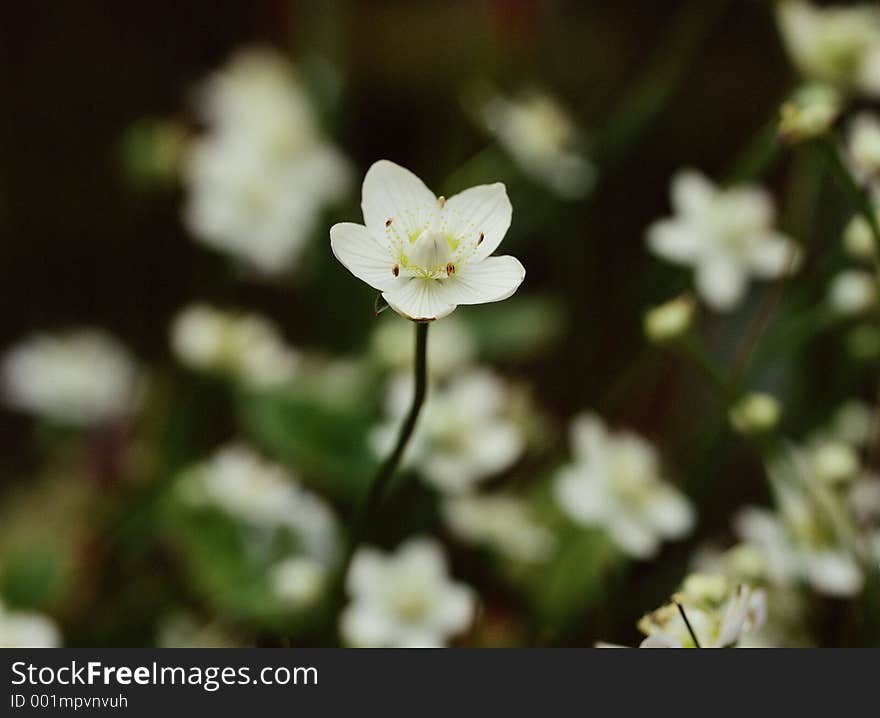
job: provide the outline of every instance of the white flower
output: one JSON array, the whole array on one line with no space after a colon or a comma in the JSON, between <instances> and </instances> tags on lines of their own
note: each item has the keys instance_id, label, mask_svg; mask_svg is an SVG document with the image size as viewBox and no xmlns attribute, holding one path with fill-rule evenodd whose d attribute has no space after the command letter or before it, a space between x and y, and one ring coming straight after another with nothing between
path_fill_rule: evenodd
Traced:
<instances>
[{"instance_id":1,"label":"white flower","mask_svg":"<svg viewBox=\"0 0 880 718\"><path fill-rule=\"evenodd\" d=\"M454 376L444 385L431 390L430 400L426 403L404 457L405 465L417 468L426 481L439 490L455 493L469 490L481 481L510 467L522 453L525 443L522 429L511 419L506 416L507 392L503 382L487 370L474 369ZM397 376L390 382L386 403L387 421L372 433L373 448L378 455L386 455L395 440L402 419L410 407L413 387L411 376Z\"/></svg>"},{"instance_id":2,"label":"white flower","mask_svg":"<svg viewBox=\"0 0 880 718\"><path fill-rule=\"evenodd\" d=\"M444 517L453 535L466 542L485 545L514 560L526 562L539 562L547 558L554 547L555 541L552 532L533 518L525 502L513 496L505 495L465 495L446 499L442 508Z\"/></svg>"},{"instance_id":3,"label":"white flower","mask_svg":"<svg viewBox=\"0 0 880 718\"><path fill-rule=\"evenodd\" d=\"M198 370L226 373L256 387L272 386L289 382L295 374L299 361L299 354L286 345L278 329L272 322L258 315L225 312L206 305L196 304L183 309L172 322L171 343L175 354L185 365Z\"/></svg>"},{"instance_id":4,"label":"white flower","mask_svg":"<svg viewBox=\"0 0 880 718\"><path fill-rule=\"evenodd\" d=\"M332 252L352 274L378 290L393 309L405 317L418 321L429 321L449 315L459 304L477 304L505 300L514 293L526 274L519 260L509 256L490 256L498 247L510 225L512 209L503 184L482 185L470 188L448 199L438 198L411 172L387 160L380 160L372 165L364 178L362 203L365 225L342 223L334 225L330 232Z\"/></svg>"},{"instance_id":5,"label":"white flower","mask_svg":"<svg viewBox=\"0 0 880 718\"><path fill-rule=\"evenodd\" d=\"M81 426L90 425L122 417L136 407L140 392L138 371L129 353L113 338L98 330L82 329L59 334L39 334L10 349L3 358L1 367L4 399L9 406L62 423Z\"/></svg>"},{"instance_id":6,"label":"white flower","mask_svg":"<svg viewBox=\"0 0 880 718\"><path fill-rule=\"evenodd\" d=\"M847 151L851 166L856 174L864 183L877 178L880 173L880 119L877 115L863 112L855 116L849 124L847 140Z\"/></svg>"},{"instance_id":7,"label":"white flower","mask_svg":"<svg viewBox=\"0 0 880 718\"><path fill-rule=\"evenodd\" d=\"M435 377L444 377L456 370L469 364L476 358L477 348L473 336L466 323L456 317L449 317L446 321L437 323L432 329L427 351L427 362L428 372ZM384 366L397 370L408 370L413 366L415 351L411 327L407 322L402 322L393 316L379 322L372 336L371 352Z\"/></svg>"},{"instance_id":8,"label":"white flower","mask_svg":"<svg viewBox=\"0 0 880 718\"><path fill-rule=\"evenodd\" d=\"M231 445L219 450L212 458L186 471L179 489L182 498L192 504L215 506L230 515L256 527L275 528L287 528L296 536L305 555L326 564L332 563L338 552L338 535L335 517L323 500L308 491L282 466L266 461L246 446Z\"/></svg>"},{"instance_id":9,"label":"white flower","mask_svg":"<svg viewBox=\"0 0 880 718\"><path fill-rule=\"evenodd\" d=\"M787 491L780 509L781 519L766 509L748 507L739 513L734 524L738 536L761 552L765 577L771 583L784 586L798 579L806 581L817 591L832 596L847 597L855 595L861 590L863 578L860 568L851 554L833 542L828 542L826 534L818 524L805 499Z\"/></svg>"},{"instance_id":10,"label":"white flower","mask_svg":"<svg viewBox=\"0 0 880 718\"><path fill-rule=\"evenodd\" d=\"M263 274L278 274L291 268L317 224L321 209L345 195L351 180L347 161L320 133L314 108L303 86L282 57L268 50L251 50L236 56L226 68L208 80L200 92L199 111L209 131L193 142L185 158L184 176L189 192L185 215L190 230L205 244L240 259Z\"/></svg>"},{"instance_id":11,"label":"white flower","mask_svg":"<svg viewBox=\"0 0 880 718\"><path fill-rule=\"evenodd\" d=\"M641 643L641 648L673 648L696 647L691 629L701 648L724 648L736 646L744 635L759 630L766 619L767 609L765 593L744 584L737 585L733 590L725 589L719 597L693 596L688 594L686 581L685 591L673 597L674 603L668 604L647 615L639 622L638 627L647 636ZM687 624L682 615L682 609L687 619Z\"/></svg>"},{"instance_id":12,"label":"white flower","mask_svg":"<svg viewBox=\"0 0 880 718\"><path fill-rule=\"evenodd\" d=\"M439 647L467 628L473 619L476 597L470 587L449 580L446 561L441 546L432 539L416 538L403 543L394 554L384 554L373 548L363 548L356 551L345 583L352 600L341 616L341 633L348 644L359 647Z\"/></svg>"},{"instance_id":13,"label":"white flower","mask_svg":"<svg viewBox=\"0 0 880 718\"><path fill-rule=\"evenodd\" d=\"M596 170L578 149L579 139L577 129L569 116L553 97L541 94L534 94L513 100L498 95L483 107L482 117L488 129L525 173L545 184L560 196L572 199L584 196L593 185Z\"/></svg>"},{"instance_id":14,"label":"white flower","mask_svg":"<svg viewBox=\"0 0 880 718\"><path fill-rule=\"evenodd\" d=\"M317 561L301 556L295 556L282 561L273 568L271 576L271 581L273 592L279 599L292 608L299 609L313 604L320 596L325 586L327 579L327 568Z\"/></svg>"},{"instance_id":15,"label":"white flower","mask_svg":"<svg viewBox=\"0 0 880 718\"><path fill-rule=\"evenodd\" d=\"M880 10L874 5L865 4L854 7L839 7L818 8L802 0L785 0L778 4L778 18L780 30L788 52L799 71L808 78L833 84L843 89L854 90L872 97L880 96Z\"/></svg>"},{"instance_id":16,"label":"white flower","mask_svg":"<svg viewBox=\"0 0 880 718\"><path fill-rule=\"evenodd\" d=\"M655 222L647 232L648 247L657 255L673 263L694 266L697 291L710 307L719 311L730 311L743 299L749 277L773 278L781 275L792 268L798 254L794 243L773 229L774 210L770 196L761 188L748 186L719 189L703 176L690 170L677 173L672 182L671 195L675 216Z\"/></svg>"},{"instance_id":17,"label":"white flower","mask_svg":"<svg viewBox=\"0 0 880 718\"><path fill-rule=\"evenodd\" d=\"M33 612L7 610L0 602L0 648L52 648L59 647L61 643L60 632L53 621L41 614Z\"/></svg>"},{"instance_id":18,"label":"white flower","mask_svg":"<svg viewBox=\"0 0 880 718\"><path fill-rule=\"evenodd\" d=\"M601 527L624 552L637 558L649 558L656 553L662 540L680 538L690 531L694 522L693 510L685 498L671 485L661 480L659 460L654 448L642 438L627 432L611 434L597 415L583 414L574 420L571 427L571 441L575 462L564 467L557 475L554 486L556 500L562 510L580 524Z\"/></svg>"},{"instance_id":19,"label":"white flower","mask_svg":"<svg viewBox=\"0 0 880 718\"><path fill-rule=\"evenodd\" d=\"M877 296L877 281L871 273L863 270L845 270L835 276L829 288L828 300L833 310L842 315L852 315L864 313L876 304Z\"/></svg>"}]
</instances>

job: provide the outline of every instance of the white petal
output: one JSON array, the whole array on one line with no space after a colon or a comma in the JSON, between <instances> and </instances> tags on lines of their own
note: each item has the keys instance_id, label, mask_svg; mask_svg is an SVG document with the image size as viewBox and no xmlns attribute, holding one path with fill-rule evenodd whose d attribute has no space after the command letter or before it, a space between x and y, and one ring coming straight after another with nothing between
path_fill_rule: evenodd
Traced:
<instances>
[{"instance_id":1,"label":"white petal","mask_svg":"<svg viewBox=\"0 0 880 718\"><path fill-rule=\"evenodd\" d=\"M355 603L348 606L343 612L340 618L340 631L344 640L348 645L358 647L383 647L393 643L395 628L387 615L366 604Z\"/></svg>"},{"instance_id":2,"label":"white petal","mask_svg":"<svg viewBox=\"0 0 880 718\"><path fill-rule=\"evenodd\" d=\"M609 516L604 526L614 542L627 554L638 559L647 559L652 557L656 554L659 547L659 542L656 536L636 518L622 513L619 511Z\"/></svg>"},{"instance_id":3,"label":"white petal","mask_svg":"<svg viewBox=\"0 0 880 718\"><path fill-rule=\"evenodd\" d=\"M393 269L395 262L392 254L388 248L380 244L364 226L352 223L339 223L331 227L330 234L332 251L338 260L354 275L374 288L384 291L390 290L402 283L400 278L394 276Z\"/></svg>"},{"instance_id":4,"label":"white petal","mask_svg":"<svg viewBox=\"0 0 880 718\"><path fill-rule=\"evenodd\" d=\"M723 648L735 645L744 629L748 615L750 590L745 585L738 585L735 590L733 598L729 601L724 613L715 647Z\"/></svg>"},{"instance_id":5,"label":"white petal","mask_svg":"<svg viewBox=\"0 0 880 718\"><path fill-rule=\"evenodd\" d=\"M447 568L446 559L440 544L434 540L420 537L416 537L407 540L397 551L398 566L404 565L409 566L408 570L425 577L443 578L446 574Z\"/></svg>"},{"instance_id":6,"label":"white petal","mask_svg":"<svg viewBox=\"0 0 880 718\"><path fill-rule=\"evenodd\" d=\"M694 512L686 498L675 489L669 486L660 486L656 488L644 508L648 522L664 537L673 539L683 537L692 529L694 522Z\"/></svg>"},{"instance_id":7,"label":"white petal","mask_svg":"<svg viewBox=\"0 0 880 718\"><path fill-rule=\"evenodd\" d=\"M662 632L658 632L650 635L641 642L639 648L682 648L682 643L673 636Z\"/></svg>"},{"instance_id":8,"label":"white petal","mask_svg":"<svg viewBox=\"0 0 880 718\"><path fill-rule=\"evenodd\" d=\"M444 286L448 300L454 304L478 304L499 301L510 297L522 282L525 276L525 268L516 258L509 256L498 257L489 257L481 261L468 263L461 272L448 279L440 280Z\"/></svg>"},{"instance_id":9,"label":"white petal","mask_svg":"<svg viewBox=\"0 0 880 718\"><path fill-rule=\"evenodd\" d=\"M648 228L646 240L649 248L656 255L671 262L681 264L690 264L697 260L703 250L705 244L699 228L690 222L676 219L666 219L655 222Z\"/></svg>"},{"instance_id":10,"label":"white petal","mask_svg":"<svg viewBox=\"0 0 880 718\"><path fill-rule=\"evenodd\" d=\"M604 521L611 512L608 493L602 478L585 466L564 467L558 474L554 484L554 493L558 506L573 519L581 524L594 525Z\"/></svg>"},{"instance_id":11,"label":"white petal","mask_svg":"<svg viewBox=\"0 0 880 718\"><path fill-rule=\"evenodd\" d=\"M858 565L850 556L841 551L825 550L807 554L804 558L807 577L811 584L818 590L829 595L841 597L848 597L858 594L863 584L863 577Z\"/></svg>"},{"instance_id":12,"label":"white petal","mask_svg":"<svg viewBox=\"0 0 880 718\"><path fill-rule=\"evenodd\" d=\"M693 170L682 170L675 175L671 184L671 196L673 208L677 214L690 215L699 214L705 211L710 205L717 191L715 187L705 176Z\"/></svg>"},{"instance_id":13,"label":"white petal","mask_svg":"<svg viewBox=\"0 0 880 718\"><path fill-rule=\"evenodd\" d=\"M437 209L437 201L435 196L414 173L388 160L380 160L372 165L365 176L362 189L362 209L366 226L377 236L383 236L386 230L386 222L391 218L393 229L406 234L412 234L426 226Z\"/></svg>"},{"instance_id":14,"label":"white petal","mask_svg":"<svg viewBox=\"0 0 880 718\"><path fill-rule=\"evenodd\" d=\"M760 239L750 253L749 260L752 270L757 276L768 279L772 279L797 268L800 256L799 248L791 241L782 235L772 234Z\"/></svg>"},{"instance_id":15,"label":"white petal","mask_svg":"<svg viewBox=\"0 0 880 718\"><path fill-rule=\"evenodd\" d=\"M464 631L472 621L476 602L474 592L469 588L461 584L452 584L445 588L437 598L434 613L430 618L431 626L448 635L453 635Z\"/></svg>"},{"instance_id":16,"label":"white petal","mask_svg":"<svg viewBox=\"0 0 880 718\"><path fill-rule=\"evenodd\" d=\"M745 293L745 274L738 265L724 257L715 257L699 264L696 271L696 283L699 294L709 306L718 311L730 311L739 303Z\"/></svg>"},{"instance_id":17,"label":"white petal","mask_svg":"<svg viewBox=\"0 0 880 718\"><path fill-rule=\"evenodd\" d=\"M385 580L386 559L378 550L368 547L358 549L352 560L346 580L346 588L349 593L355 595L365 595L382 590L382 586Z\"/></svg>"},{"instance_id":18,"label":"white petal","mask_svg":"<svg viewBox=\"0 0 880 718\"><path fill-rule=\"evenodd\" d=\"M416 278L408 278L392 290L383 292L383 297L393 309L406 318L418 321L429 321L441 318L451 313L457 305L450 300L441 280Z\"/></svg>"},{"instance_id":19,"label":"white petal","mask_svg":"<svg viewBox=\"0 0 880 718\"><path fill-rule=\"evenodd\" d=\"M450 198L445 204L443 215L448 232L459 238L477 243L482 233L483 239L477 247L474 259L478 261L492 254L501 242L511 223L512 209L504 184L496 183L491 185L481 185L470 188Z\"/></svg>"}]
</instances>

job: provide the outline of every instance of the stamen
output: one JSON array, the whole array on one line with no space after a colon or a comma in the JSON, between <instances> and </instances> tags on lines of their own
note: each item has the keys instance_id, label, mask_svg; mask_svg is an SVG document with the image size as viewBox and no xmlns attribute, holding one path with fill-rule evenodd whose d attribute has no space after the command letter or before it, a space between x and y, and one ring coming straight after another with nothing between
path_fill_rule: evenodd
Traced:
<instances>
[{"instance_id":1,"label":"stamen","mask_svg":"<svg viewBox=\"0 0 880 718\"><path fill-rule=\"evenodd\" d=\"M438 206L442 209L444 206L446 202L446 198L443 196L439 196L437 200L437 202Z\"/></svg>"},{"instance_id":2,"label":"stamen","mask_svg":"<svg viewBox=\"0 0 880 718\"><path fill-rule=\"evenodd\" d=\"M392 218L388 218L385 223L385 226L386 228L391 226L393 220Z\"/></svg>"},{"instance_id":3,"label":"stamen","mask_svg":"<svg viewBox=\"0 0 880 718\"><path fill-rule=\"evenodd\" d=\"M478 239L477 246L479 246L484 240L484 233L482 232L481 231Z\"/></svg>"},{"instance_id":4,"label":"stamen","mask_svg":"<svg viewBox=\"0 0 880 718\"><path fill-rule=\"evenodd\" d=\"M399 266L398 264L394 264L392 268L392 273L394 277L398 277L400 271Z\"/></svg>"},{"instance_id":5,"label":"stamen","mask_svg":"<svg viewBox=\"0 0 880 718\"><path fill-rule=\"evenodd\" d=\"M446 272L447 276L452 276L455 272L455 266L452 262L448 262L446 265Z\"/></svg>"}]
</instances>

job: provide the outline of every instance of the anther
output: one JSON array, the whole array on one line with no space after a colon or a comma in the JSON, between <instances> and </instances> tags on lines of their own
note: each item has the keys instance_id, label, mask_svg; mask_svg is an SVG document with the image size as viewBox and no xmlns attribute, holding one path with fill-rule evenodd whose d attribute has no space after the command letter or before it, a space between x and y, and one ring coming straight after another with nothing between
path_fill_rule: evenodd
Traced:
<instances>
[{"instance_id":1,"label":"anther","mask_svg":"<svg viewBox=\"0 0 880 718\"><path fill-rule=\"evenodd\" d=\"M392 268L392 273L394 277L398 277L400 271L399 266L398 264L394 264Z\"/></svg>"},{"instance_id":2,"label":"anther","mask_svg":"<svg viewBox=\"0 0 880 718\"><path fill-rule=\"evenodd\" d=\"M386 228L391 226L393 220L391 219L393 218L388 218L385 222L385 226Z\"/></svg>"},{"instance_id":3,"label":"anther","mask_svg":"<svg viewBox=\"0 0 880 718\"><path fill-rule=\"evenodd\" d=\"M444 206L446 202L446 198L443 196L439 196L437 200L437 202L438 206L442 209Z\"/></svg>"},{"instance_id":4,"label":"anther","mask_svg":"<svg viewBox=\"0 0 880 718\"><path fill-rule=\"evenodd\" d=\"M485 233L481 232L478 239L477 245L479 246L484 240L484 234Z\"/></svg>"},{"instance_id":5,"label":"anther","mask_svg":"<svg viewBox=\"0 0 880 718\"><path fill-rule=\"evenodd\" d=\"M455 272L455 266L452 262L448 262L446 266L446 272L447 276L452 276Z\"/></svg>"}]
</instances>

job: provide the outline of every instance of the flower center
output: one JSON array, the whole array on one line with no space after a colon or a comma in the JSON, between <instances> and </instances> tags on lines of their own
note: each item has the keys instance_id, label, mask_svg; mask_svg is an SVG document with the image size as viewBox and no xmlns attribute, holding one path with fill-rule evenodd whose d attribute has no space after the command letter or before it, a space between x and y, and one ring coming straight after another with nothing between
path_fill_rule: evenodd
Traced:
<instances>
[{"instance_id":1,"label":"flower center","mask_svg":"<svg viewBox=\"0 0 880 718\"><path fill-rule=\"evenodd\" d=\"M449 241L445 235L435 231L426 231L417 237L411 246L402 248L401 253L401 264L412 276L427 279L435 279L449 276L455 272L452 249Z\"/></svg>"}]
</instances>

